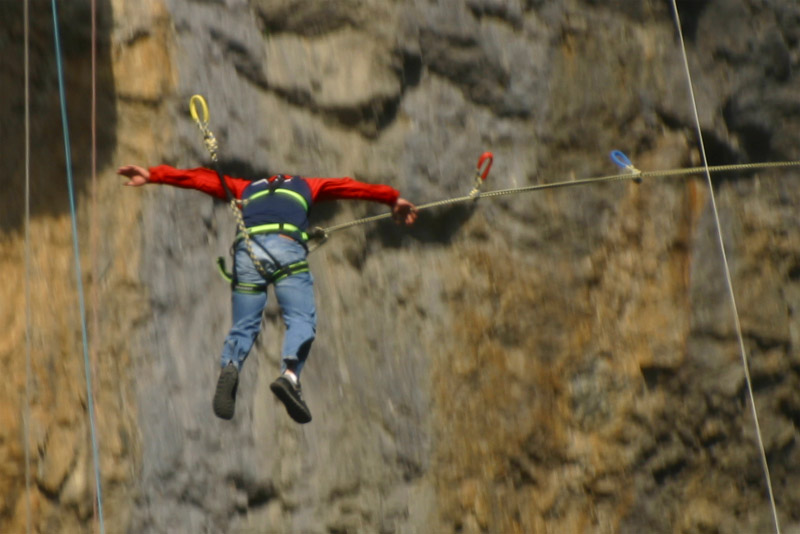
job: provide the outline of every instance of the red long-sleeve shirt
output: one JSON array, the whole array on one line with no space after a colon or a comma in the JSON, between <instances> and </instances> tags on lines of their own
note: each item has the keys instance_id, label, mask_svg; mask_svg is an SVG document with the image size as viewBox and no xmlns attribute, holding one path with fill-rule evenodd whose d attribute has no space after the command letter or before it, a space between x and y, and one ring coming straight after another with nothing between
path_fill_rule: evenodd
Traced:
<instances>
[{"instance_id":1,"label":"red long-sleeve shirt","mask_svg":"<svg viewBox=\"0 0 800 534\"><path fill-rule=\"evenodd\" d=\"M312 202L319 202L340 199L360 199L383 203L391 206L398 200L399 192L395 189L386 185L367 184L348 177L340 178L333 178L301 177L311 188ZM149 181L153 183L162 183L184 188L195 189L226 201L226 195L217 173L207 168L179 169L166 165L160 165L149 168L150 174ZM243 191L253 182L246 179L224 176L225 182L230 190L237 199L241 199ZM268 179L273 180L275 175Z\"/></svg>"}]
</instances>

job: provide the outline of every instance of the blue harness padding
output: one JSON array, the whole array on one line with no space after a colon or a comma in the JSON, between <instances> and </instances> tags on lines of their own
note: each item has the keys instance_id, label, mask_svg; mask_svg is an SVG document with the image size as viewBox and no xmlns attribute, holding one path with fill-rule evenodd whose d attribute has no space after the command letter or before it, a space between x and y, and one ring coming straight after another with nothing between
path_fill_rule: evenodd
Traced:
<instances>
[{"instance_id":1,"label":"blue harness padding","mask_svg":"<svg viewBox=\"0 0 800 534\"><path fill-rule=\"evenodd\" d=\"M260 233L281 233L293 238L302 243L308 241L307 231L309 226L308 213L312 202L310 185L299 176L286 177L280 174L271 181L264 179L252 183L246 187L242 194L243 204L242 213L244 222L249 234Z\"/></svg>"}]
</instances>

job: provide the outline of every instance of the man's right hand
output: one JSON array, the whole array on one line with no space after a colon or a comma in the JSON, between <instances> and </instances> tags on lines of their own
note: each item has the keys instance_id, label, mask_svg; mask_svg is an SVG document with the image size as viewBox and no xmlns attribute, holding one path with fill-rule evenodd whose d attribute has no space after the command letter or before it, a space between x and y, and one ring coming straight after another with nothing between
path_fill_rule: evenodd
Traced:
<instances>
[{"instance_id":1,"label":"man's right hand","mask_svg":"<svg viewBox=\"0 0 800 534\"><path fill-rule=\"evenodd\" d=\"M140 186L144 185L149 181L150 173L148 169L134 165L121 166L117 171L118 174L126 177L130 179L123 185L130 186Z\"/></svg>"}]
</instances>

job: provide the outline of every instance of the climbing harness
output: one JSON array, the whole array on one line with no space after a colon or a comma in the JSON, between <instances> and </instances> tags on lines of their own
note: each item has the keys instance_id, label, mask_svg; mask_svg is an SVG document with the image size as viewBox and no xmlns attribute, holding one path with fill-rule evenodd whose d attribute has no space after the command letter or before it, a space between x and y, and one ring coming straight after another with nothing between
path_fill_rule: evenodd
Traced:
<instances>
[{"instance_id":1,"label":"climbing harness","mask_svg":"<svg viewBox=\"0 0 800 534\"><path fill-rule=\"evenodd\" d=\"M221 276L230 283L233 290L239 293L255 294L264 292L270 283L276 283L292 275L311 271L308 262L304 260L284 266L271 273L263 284L244 283L237 280L234 274L226 269L224 258L218 256L217 261L217 266Z\"/></svg>"},{"instance_id":2,"label":"climbing harness","mask_svg":"<svg viewBox=\"0 0 800 534\"><path fill-rule=\"evenodd\" d=\"M290 190L281 188L285 181L285 175L278 175L278 177L270 183L268 189L254 194L246 200L242 201L242 205L245 206L258 199L276 194L286 196L299 203L303 207L304 211L308 212L308 203L300 194Z\"/></svg>"},{"instance_id":3,"label":"climbing harness","mask_svg":"<svg viewBox=\"0 0 800 534\"><path fill-rule=\"evenodd\" d=\"M242 232L241 231L236 235L235 242L245 239L249 236L261 234L280 233L289 233L296 234L302 237L303 241L308 241L310 237L308 233L302 230L298 227L289 223L270 223L246 228L246 231Z\"/></svg>"},{"instance_id":4,"label":"climbing harness","mask_svg":"<svg viewBox=\"0 0 800 534\"><path fill-rule=\"evenodd\" d=\"M242 293L256 293L265 291L270 283L275 283L289 276L303 272L308 272L308 265L305 261L289 265L283 265L264 247L249 237L253 235L272 233L297 233L304 240L300 243L305 247L310 235L295 226L287 223L266 224L253 227L247 227L241 210L249 203L267 195L274 194L286 195L301 203L308 212L308 205L302 195L279 187L285 182L285 176L281 175L265 190L244 201L235 198L218 167L218 142L209 126L209 111L207 103L202 95L196 94L190 98L190 113L203 137L203 142L211 158L214 169L221 183L236 221L238 230L231 251L234 261L232 272L226 270L224 257L217 258L217 266L224 279L231 283L232 290ZM248 284L239 282L235 275L235 246L244 239L246 249L251 260L259 273L265 280L265 284ZM253 243L257 245L277 268L270 273L254 252ZM200 112L196 109L199 104Z\"/></svg>"},{"instance_id":5,"label":"climbing harness","mask_svg":"<svg viewBox=\"0 0 800 534\"><path fill-rule=\"evenodd\" d=\"M243 208L253 203L277 196L283 197L295 203L303 210L304 216L308 217L309 206L308 201L298 192L283 186L291 180L301 178L297 176L288 178L284 175L278 175L272 181L267 182L267 189L252 194L247 199L242 201ZM259 234L278 233L291 237L303 245L307 250L307 243L310 237L308 233L301 228L291 223L282 222L278 223L264 224L247 227L247 234L251 236ZM245 237L245 232L239 232L236 237L236 243ZM263 180L254 184L257 184L266 180Z\"/></svg>"}]
</instances>

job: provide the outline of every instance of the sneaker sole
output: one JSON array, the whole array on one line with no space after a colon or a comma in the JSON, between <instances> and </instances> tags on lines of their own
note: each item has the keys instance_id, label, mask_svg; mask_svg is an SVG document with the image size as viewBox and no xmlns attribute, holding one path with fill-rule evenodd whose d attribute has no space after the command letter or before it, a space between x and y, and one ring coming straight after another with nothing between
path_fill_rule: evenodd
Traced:
<instances>
[{"instance_id":1,"label":"sneaker sole","mask_svg":"<svg viewBox=\"0 0 800 534\"><path fill-rule=\"evenodd\" d=\"M233 367L226 367L222 372L218 380L213 401L213 410L216 416L222 419L229 420L233 418L235 409L235 396L238 383L238 371Z\"/></svg>"},{"instance_id":2,"label":"sneaker sole","mask_svg":"<svg viewBox=\"0 0 800 534\"><path fill-rule=\"evenodd\" d=\"M292 419L298 423L303 424L310 422L312 419L311 415L306 408L298 403L294 398L289 388L291 387L286 383L286 379L279 378L269 386L273 393L285 406L288 414Z\"/></svg>"}]
</instances>

